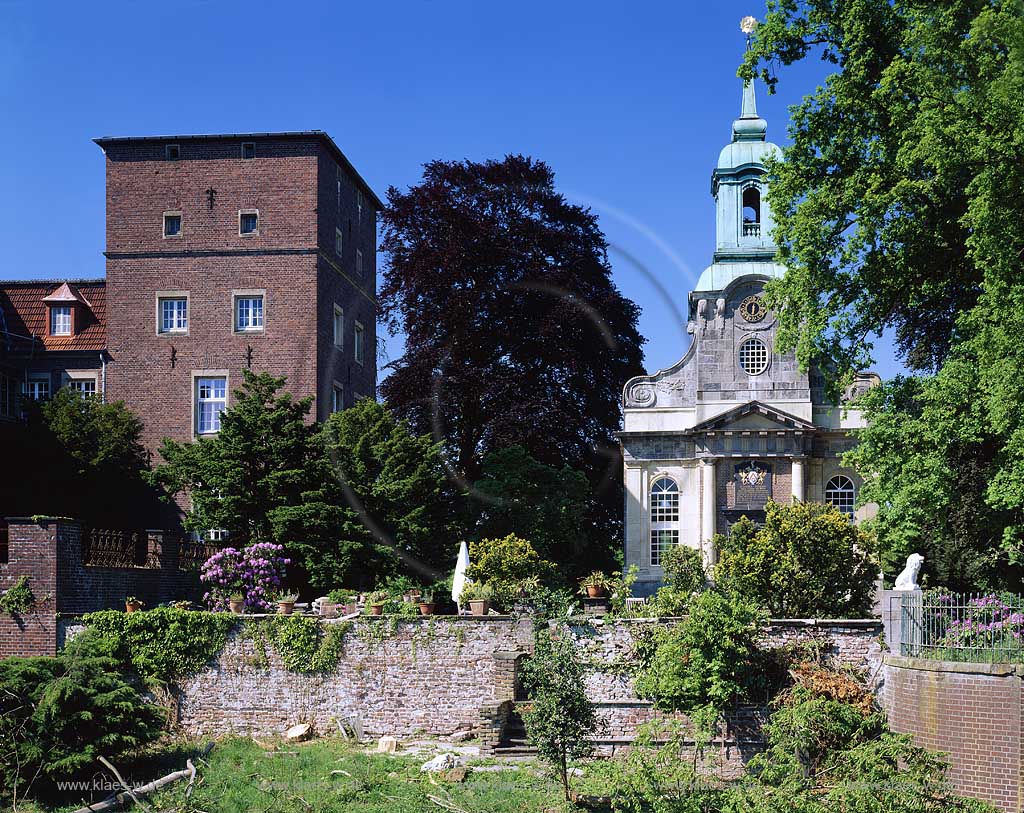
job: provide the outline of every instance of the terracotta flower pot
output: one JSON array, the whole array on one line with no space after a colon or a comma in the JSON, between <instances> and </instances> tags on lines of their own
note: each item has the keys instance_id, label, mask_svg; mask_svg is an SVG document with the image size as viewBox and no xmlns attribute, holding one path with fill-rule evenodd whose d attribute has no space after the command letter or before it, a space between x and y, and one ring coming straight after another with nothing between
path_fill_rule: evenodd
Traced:
<instances>
[{"instance_id":1,"label":"terracotta flower pot","mask_svg":"<svg viewBox=\"0 0 1024 813\"><path fill-rule=\"evenodd\" d=\"M431 615L435 613L436 604L434 603L421 602L419 605L419 610L422 615Z\"/></svg>"},{"instance_id":2,"label":"terracotta flower pot","mask_svg":"<svg viewBox=\"0 0 1024 813\"><path fill-rule=\"evenodd\" d=\"M294 602L285 602L281 601L283 602L278 602L278 614L288 615L293 613L294 606Z\"/></svg>"},{"instance_id":3,"label":"terracotta flower pot","mask_svg":"<svg viewBox=\"0 0 1024 813\"><path fill-rule=\"evenodd\" d=\"M487 600L470 600L469 603L473 616L486 616L489 610L491 601Z\"/></svg>"},{"instance_id":4,"label":"terracotta flower pot","mask_svg":"<svg viewBox=\"0 0 1024 813\"><path fill-rule=\"evenodd\" d=\"M231 599L229 602L229 609L231 613L236 614L242 614L244 610L244 600L235 600Z\"/></svg>"},{"instance_id":5,"label":"terracotta flower pot","mask_svg":"<svg viewBox=\"0 0 1024 813\"><path fill-rule=\"evenodd\" d=\"M125 608L126 613L133 613L139 611L143 605L139 602L126 602Z\"/></svg>"},{"instance_id":6,"label":"terracotta flower pot","mask_svg":"<svg viewBox=\"0 0 1024 813\"><path fill-rule=\"evenodd\" d=\"M351 615L356 613L358 609L358 604L354 601L339 607L339 613L345 615Z\"/></svg>"},{"instance_id":7,"label":"terracotta flower pot","mask_svg":"<svg viewBox=\"0 0 1024 813\"><path fill-rule=\"evenodd\" d=\"M382 615L383 605L381 604L374 604L368 606L368 615L378 616Z\"/></svg>"},{"instance_id":8,"label":"terracotta flower pot","mask_svg":"<svg viewBox=\"0 0 1024 813\"><path fill-rule=\"evenodd\" d=\"M602 597L607 593L604 587L596 585L592 585L587 587L587 593L589 598L597 598Z\"/></svg>"}]
</instances>

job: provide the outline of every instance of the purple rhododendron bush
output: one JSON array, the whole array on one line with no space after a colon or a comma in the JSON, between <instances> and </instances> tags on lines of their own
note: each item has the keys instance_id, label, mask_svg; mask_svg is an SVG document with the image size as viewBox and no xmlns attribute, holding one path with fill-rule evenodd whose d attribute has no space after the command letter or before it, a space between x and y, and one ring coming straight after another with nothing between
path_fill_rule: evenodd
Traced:
<instances>
[{"instance_id":1,"label":"purple rhododendron bush","mask_svg":"<svg viewBox=\"0 0 1024 813\"><path fill-rule=\"evenodd\" d=\"M258 612L270 612L272 594L282 586L286 568L291 562L284 554L283 546L268 542L254 543L241 550L231 547L225 548L211 556L203 565L200 578L209 588L204 594L204 600L213 611L226 611L231 596L242 596L247 609Z\"/></svg>"}]
</instances>

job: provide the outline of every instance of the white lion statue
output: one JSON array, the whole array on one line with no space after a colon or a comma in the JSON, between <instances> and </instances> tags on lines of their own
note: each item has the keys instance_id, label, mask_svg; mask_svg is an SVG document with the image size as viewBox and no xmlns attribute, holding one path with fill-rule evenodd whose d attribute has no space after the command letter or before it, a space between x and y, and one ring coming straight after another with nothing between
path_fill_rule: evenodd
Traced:
<instances>
[{"instance_id":1,"label":"white lion statue","mask_svg":"<svg viewBox=\"0 0 1024 813\"><path fill-rule=\"evenodd\" d=\"M921 589L917 582L918 575L925 560L923 556L914 552L908 557L906 566L896 579L894 587L894 591L917 591Z\"/></svg>"}]
</instances>

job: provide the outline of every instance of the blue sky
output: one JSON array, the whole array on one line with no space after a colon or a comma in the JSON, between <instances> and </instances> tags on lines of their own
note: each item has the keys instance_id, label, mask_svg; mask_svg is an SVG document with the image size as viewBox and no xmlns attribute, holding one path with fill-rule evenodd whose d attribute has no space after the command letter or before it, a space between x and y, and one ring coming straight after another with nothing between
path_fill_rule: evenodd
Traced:
<instances>
[{"instance_id":1,"label":"blue sky","mask_svg":"<svg viewBox=\"0 0 1024 813\"><path fill-rule=\"evenodd\" d=\"M104 270L104 156L90 140L96 136L321 129L328 131L378 193L416 183L423 163L434 158L480 160L516 152L546 160L554 169L561 192L596 211L610 243L616 283L643 308L640 331L647 337L646 364L650 371L672 364L685 350L686 294L714 251L714 214L709 175L739 110L741 88L735 72L744 44L737 24L744 14L764 15L760 0L629 4L590 0L524 0L511 4L439 0L394 0L390 2L211 2L63 4L0 0L0 102L8 123L0 132L0 239L4 248L3 278L100 277ZM769 139L785 144L787 108L821 80L822 66L812 63L785 70L777 97L758 87L758 110L769 121ZM875 369L887 377L899 369L888 342L880 342Z\"/></svg>"}]
</instances>

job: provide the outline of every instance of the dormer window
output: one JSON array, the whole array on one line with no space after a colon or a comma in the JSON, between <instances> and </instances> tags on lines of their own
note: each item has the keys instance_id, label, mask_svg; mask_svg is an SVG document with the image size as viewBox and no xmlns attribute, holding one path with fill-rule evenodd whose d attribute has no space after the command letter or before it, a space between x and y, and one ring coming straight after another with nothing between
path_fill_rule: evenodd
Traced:
<instances>
[{"instance_id":1,"label":"dormer window","mask_svg":"<svg viewBox=\"0 0 1024 813\"><path fill-rule=\"evenodd\" d=\"M68 336L72 335L72 305L56 305L50 307L50 335L55 336Z\"/></svg>"},{"instance_id":2,"label":"dormer window","mask_svg":"<svg viewBox=\"0 0 1024 813\"><path fill-rule=\"evenodd\" d=\"M744 190L742 196L742 222L743 236L760 236L761 212L761 199L759 187L751 186Z\"/></svg>"}]
</instances>

